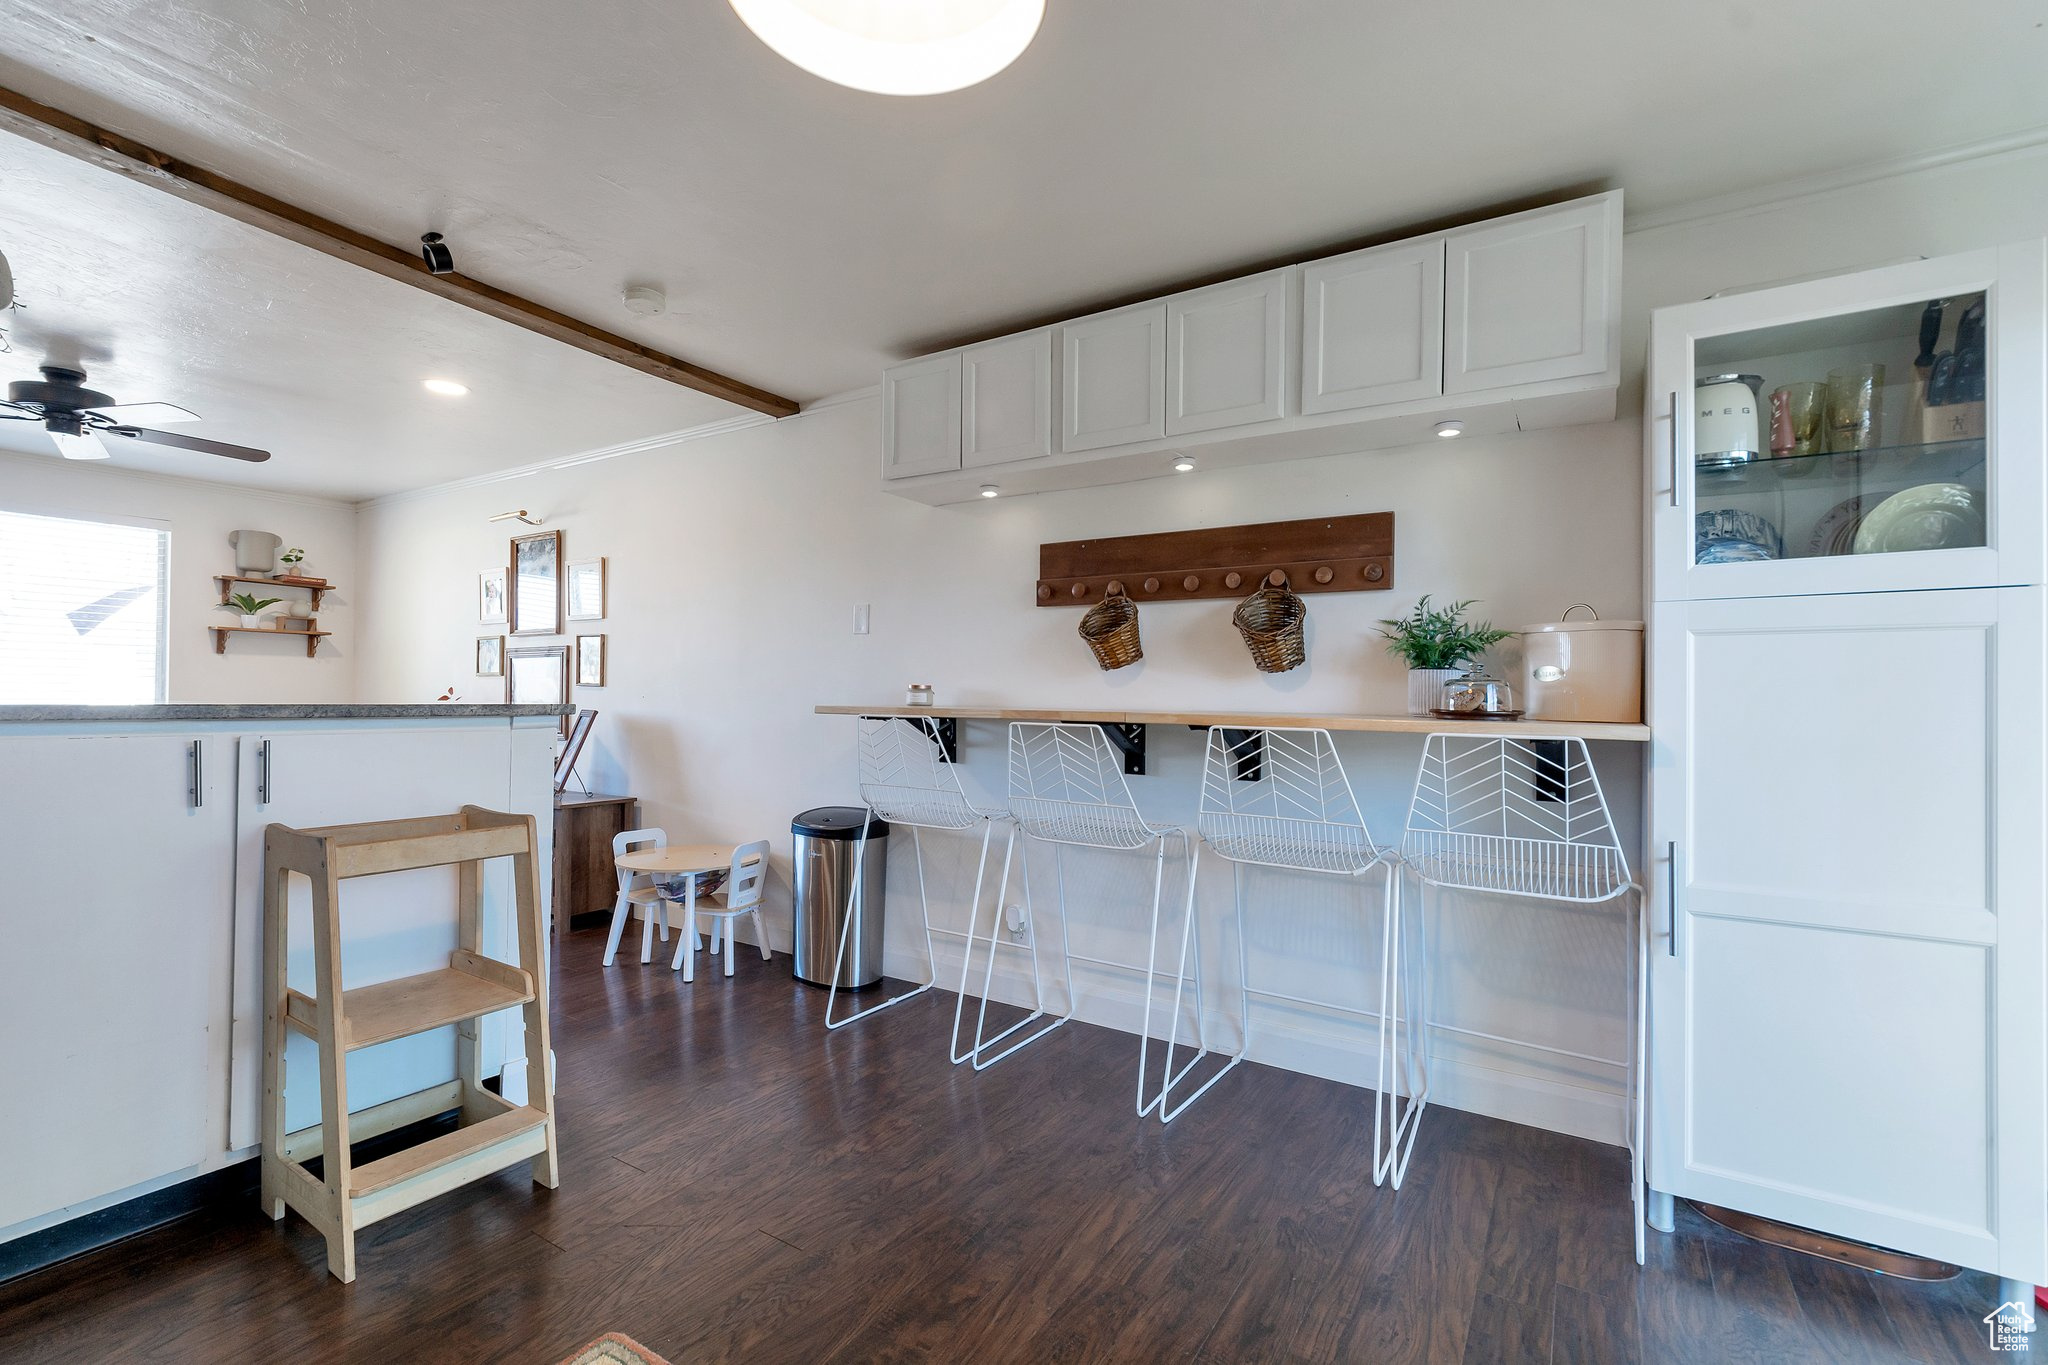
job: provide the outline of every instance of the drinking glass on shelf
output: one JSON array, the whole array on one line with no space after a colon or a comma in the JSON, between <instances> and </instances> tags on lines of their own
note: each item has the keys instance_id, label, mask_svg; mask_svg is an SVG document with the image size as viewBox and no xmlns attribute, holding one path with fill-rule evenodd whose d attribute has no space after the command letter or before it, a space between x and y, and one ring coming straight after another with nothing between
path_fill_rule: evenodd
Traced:
<instances>
[{"instance_id":1,"label":"drinking glass on shelf","mask_svg":"<svg viewBox=\"0 0 2048 1365\"><path fill-rule=\"evenodd\" d=\"M1874 449L1882 444L1881 398L1885 380L1884 366L1878 362L1841 367L1830 371L1827 384L1827 416L1830 451L1851 452Z\"/></svg>"},{"instance_id":2,"label":"drinking glass on shelf","mask_svg":"<svg viewBox=\"0 0 2048 1365\"><path fill-rule=\"evenodd\" d=\"M1777 388L1771 395L1772 426L1771 453L1776 459L1825 453L1828 447L1826 421L1828 387L1816 381L1799 381Z\"/></svg>"}]
</instances>

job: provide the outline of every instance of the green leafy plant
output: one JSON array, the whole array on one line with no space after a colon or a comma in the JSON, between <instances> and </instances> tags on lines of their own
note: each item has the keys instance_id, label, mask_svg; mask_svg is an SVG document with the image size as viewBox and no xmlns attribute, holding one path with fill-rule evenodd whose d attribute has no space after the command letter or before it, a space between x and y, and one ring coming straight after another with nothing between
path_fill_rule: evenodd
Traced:
<instances>
[{"instance_id":1,"label":"green leafy plant","mask_svg":"<svg viewBox=\"0 0 2048 1365\"><path fill-rule=\"evenodd\" d=\"M233 594L227 602L243 615L254 616L266 607L281 602L281 598L258 598L247 592Z\"/></svg>"},{"instance_id":2,"label":"green leafy plant","mask_svg":"<svg viewBox=\"0 0 2048 1365\"><path fill-rule=\"evenodd\" d=\"M297 547L291 547L282 553L279 560L288 568L294 568L303 561L305 554L304 549Z\"/></svg>"},{"instance_id":3,"label":"green leafy plant","mask_svg":"<svg viewBox=\"0 0 2048 1365\"><path fill-rule=\"evenodd\" d=\"M1454 602L1437 609L1431 609L1429 595L1424 595L1407 617L1381 620L1381 636L1388 641L1388 651L1404 659L1411 669L1449 669L1461 666L1514 633L1493 627L1490 622L1467 622L1464 615L1475 604L1470 600Z\"/></svg>"}]
</instances>

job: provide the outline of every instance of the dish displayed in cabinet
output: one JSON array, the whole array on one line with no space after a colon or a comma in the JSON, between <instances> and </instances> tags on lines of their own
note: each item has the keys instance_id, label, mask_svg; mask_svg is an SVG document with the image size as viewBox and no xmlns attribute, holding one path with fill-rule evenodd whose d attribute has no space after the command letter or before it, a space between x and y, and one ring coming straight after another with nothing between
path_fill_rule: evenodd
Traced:
<instances>
[{"instance_id":1,"label":"dish displayed in cabinet","mask_svg":"<svg viewBox=\"0 0 2048 1365\"><path fill-rule=\"evenodd\" d=\"M1987 526L1981 501L1975 491L1960 483L1933 483L1910 488L1891 496L1864 517L1854 541L1855 554L1904 553L1984 545Z\"/></svg>"}]
</instances>

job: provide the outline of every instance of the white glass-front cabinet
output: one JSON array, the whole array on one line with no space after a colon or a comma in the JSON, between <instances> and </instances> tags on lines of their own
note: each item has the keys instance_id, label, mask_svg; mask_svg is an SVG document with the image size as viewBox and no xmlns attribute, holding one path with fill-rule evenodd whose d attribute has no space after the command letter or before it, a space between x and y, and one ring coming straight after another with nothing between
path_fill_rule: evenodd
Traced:
<instances>
[{"instance_id":1,"label":"white glass-front cabinet","mask_svg":"<svg viewBox=\"0 0 2048 1365\"><path fill-rule=\"evenodd\" d=\"M2048 1277L2048 894L2043 563L2044 244L2033 243L1709 300L1656 313L1646 419L1652 557L1649 655L1652 1189L2038 1284Z\"/></svg>"},{"instance_id":2,"label":"white glass-front cabinet","mask_svg":"<svg viewBox=\"0 0 2048 1365\"><path fill-rule=\"evenodd\" d=\"M1660 309L1653 317L1647 414L1652 597L1664 600L1990 586L2043 581L2043 250L2037 241Z\"/></svg>"}]
</instances>

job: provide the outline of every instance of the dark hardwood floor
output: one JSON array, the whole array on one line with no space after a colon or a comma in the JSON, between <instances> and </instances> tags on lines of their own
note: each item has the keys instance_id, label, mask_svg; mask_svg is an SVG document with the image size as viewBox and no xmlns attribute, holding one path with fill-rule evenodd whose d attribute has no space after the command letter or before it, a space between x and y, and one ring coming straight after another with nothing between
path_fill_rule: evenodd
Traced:
<instances>
[{"instance_id":1,"label":"dark hardwood floor","mask_svg":"<svg viewBox=\"0 0 2048 1365\"><path fill-rule=\"evenodd\" d=\"M1977 1275L1933 1286L1884 1279L1744 1241L1683 1210L1678 1236L1652 1236L1649 1266L1633 1266L1623 1151L1443 1109L1430 1111L1403 1191L1375 1190L1369 1181L1370 1092L1248 1064L1167 1129L1132 1114L1134 1038L1076 1023L979 1076L945 1060L951 996L934 993L825 1038L822 993L791 982L787 959L743 955L733 981L710 971L688 986L662 965L599 967L601 932L569 937L556 990L563 1174L558 1192L532 1188L521 1168L376 1225L359 1240L360 1280L345 1287L327 1277L321 1239L296 1217L273 1227L255 1207L199 1216L0 1288L0 1361L554 1362L603 1331L620 1330L676 1361L1181 1361L1934 1362L1985 1358L1979 1318L1996 1304L1996 1281Z\"/></svg>"}]
</instances>

